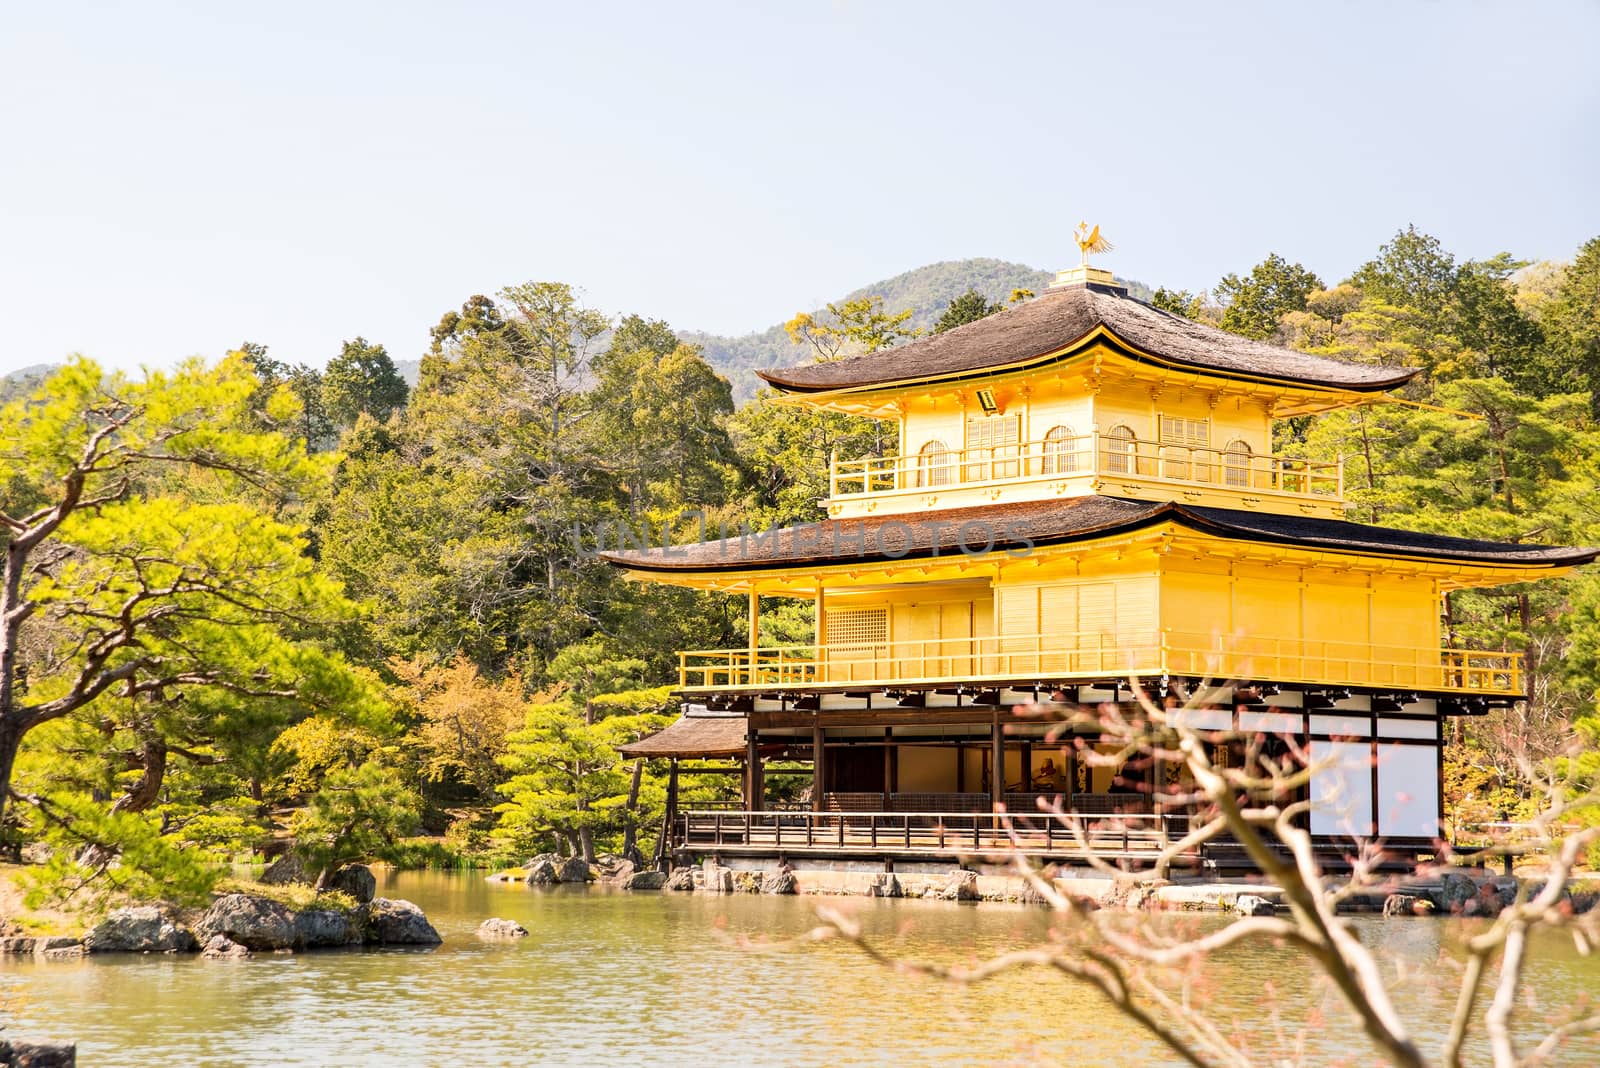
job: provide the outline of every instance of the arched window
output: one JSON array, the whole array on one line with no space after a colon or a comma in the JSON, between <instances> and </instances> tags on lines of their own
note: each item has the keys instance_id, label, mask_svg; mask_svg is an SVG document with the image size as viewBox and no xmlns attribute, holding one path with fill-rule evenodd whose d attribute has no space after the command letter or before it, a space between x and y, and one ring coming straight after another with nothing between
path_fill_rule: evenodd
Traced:
<instances>
[{"instance_id":1,"label":"arched window","mask_svg":"<svg viewBox=\"0 0 1600 1068\"><path fill-rule=\"evenodd\" d=\"M1057 425L1049 430L1044 436L1041 449L1041 474L1046 475L1053 475L1070 473L1076 470L1076 458L1074 436L1070 427L1063 425Z\"/></svg>"},{"instance_id":2,"label":"arched window","mask_svg":"<svg viewBox=\"0 0 1600 1068\"><path fill-rule=\"evenodd\" d=\"M1252 452L1248 444L1242 440L1236 439L1228 443L1224 452L1224 477L1226 486L1246 488L1250 483L1250 471Z\"/></svg>"},{"instance_id":3,"label":"arched window","mask_svg":"<svg viewBox=\"0 0 1600 1068\"><path fill-rule=\"evenodd\" d=\"M1129 474L1134 472L1132 460L1137 438L1133 431L1125 425L1118 425L1111 428L1105 436L1104 459L1106 473Z\"/></svg>"},{"instance_id":4,"label":"arched window","mask_svg":"<svg viewBox=\"0 0 1600 1068\"><path fill-rule=\"evenodd\" d=\"M916 484L918 488L949 485L950 481L949 451L941 440L935 439L925 444L919 451L917 459Z\"/></svg>"}]
</instances>

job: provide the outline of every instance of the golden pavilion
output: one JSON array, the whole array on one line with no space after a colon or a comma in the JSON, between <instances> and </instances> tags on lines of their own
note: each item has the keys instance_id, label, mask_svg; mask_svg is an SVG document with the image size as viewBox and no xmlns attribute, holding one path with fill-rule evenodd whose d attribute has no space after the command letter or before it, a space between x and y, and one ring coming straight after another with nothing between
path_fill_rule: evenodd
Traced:
<instances>
[{"instance_id":1,"label":"golden pavilion","mask_svg":"<svg viewBox=\"0 0 1600 1068\"><path fill-rule=\"evenodd\" d=\"M1442 599L1449 591L1545 579L1596 557L1592 550L1499 543L1389 529L1345 520L1343 467L1273 454L1273 422L1381 401L1416 372L1317 357L1230 334L1133 300L1108 272L1086 265L1064 271L1041 297L947 332L858 357L762 373L788 399L894 426L895 454L833 460L825 521L694 545L604 554L636 579L746 596L750 635L744 647L681 653L682 720L625 751L639 757L736 759L745 784L739 810L676 811L674 786L669 847L680 856L905 860L997 856L1011 846L997 812L1036 813L1043 796L1094 822L1096 851L1134 863L1183 816L1154 803L1159 766L1131 772L1088 757L1100 743L1091 725L1064 739L1017 708L1130 700L1130 679L1162 693L1214 688L1196 726L1302 745L1318 768L1307 788L1310 832L1335 855L1356 838L1380 837L1393 848L1431 852L1441 836L1443 721L1518 703L1527 686L1517 654L1448 647L1441 629ZM761 643L760 606L780 597L815 603L815 639L796 648ZM775 805L764 767L811 768L803 804ZM1028 848L1043 857L1071 860L1084 840L1048 830Z\"/></svg>"}]
</instances>

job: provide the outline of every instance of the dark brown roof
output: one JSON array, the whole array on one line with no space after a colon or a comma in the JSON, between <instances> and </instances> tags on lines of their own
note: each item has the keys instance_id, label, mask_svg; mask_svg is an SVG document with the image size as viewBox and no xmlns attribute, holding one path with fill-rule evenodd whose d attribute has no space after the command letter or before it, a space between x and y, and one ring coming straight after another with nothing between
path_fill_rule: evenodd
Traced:
<instances>
[{"instance_id":1,"label":"dark brown roof","mask_svg":"<svg viewBox=\"0 0 1600 1068\"><path fill-rule=\"evenodd\" d=\"M770 383L782 390L801 393L874 386L896 382L944 379L1033 361L1065 350L1068 357L1098 327L1104 326L1119 340L1139 352L1124 350L1124 354L1138 360L1141 352L1177 364L1235 376L1270 379L1361 392L1381 391L1403 384L1418 372L1410 369L1355 364L1275 347L1164 312L1127 296L1122 288L1083 283L1047 291L1043 296L969 324L896 347L848 359L758 372Z\"/></svg>"},{"instance_id":2,"label":"dark brown roof","mask_svg":"<svg viewBox=\"0 0 1600 1068\"><path fill-rule=\"evenodd\" d=\"M656 733L629 744L620 746L618 751L625 757L642 758L673 757L693 758L741 755L746 751L747 721L745 716L692 717L684 716Z\"/></svg>"},{"instance_id":3,"label":"dark brown roof","mask_svg":"<svg viewBox=\"0 0 1600 1068\"><path fill-rule=\"evenodd\" d=\"M1099 496L1078 497L953 509L938 512L839 519L666 549L600 553L605 560L636 570L655 572L706 572L780 569L799 566L921 558L984 552L991 548L1021 553L1033 545L1059 544L1133 530L1167 521L1225 538L1387 556L1409 556L1507 566L1573 566L1592 562L1600 550L1503 543L1376 527L1337 520L1278 515Z\"/></svg>"}]
</instances>

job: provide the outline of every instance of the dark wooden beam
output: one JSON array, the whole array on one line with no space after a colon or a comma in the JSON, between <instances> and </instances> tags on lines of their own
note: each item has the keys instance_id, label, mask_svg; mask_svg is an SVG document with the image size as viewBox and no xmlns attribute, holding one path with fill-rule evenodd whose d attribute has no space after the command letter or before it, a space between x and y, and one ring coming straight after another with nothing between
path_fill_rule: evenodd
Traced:
<instances>
[{"instance_id":1,"label":"dark wooden beam","mask_svg":"<svg viewBox=\"0 0 1600 1068\"><path fill-rule=\"evenodd\" d=\"M762 786L760 773L761 763L758 728L753 721L748 724L746 746L744 803L747 811L761 811L761 802Z\"/></svg>"},{"instance_id":2,"label":"dark wooden beam","mask_svg":"<svg viewBox=\"0 0 1600 1068\"><path fill-rule=\"evenodd\" d=\"M998 809L1003 802L1005 785L1004 750L1003 731L1000 718L997 714L992 720L991 731L991 751L992 769L990 778L991 786L991 801L993 809Z\"/></svg>"},{"instance_id":3,"label":"dark wooden beam","mask_svg":"<svg viewBox=\"0 0 1600 1068\"><path fill-rule=\"evenodd\" d=\"M997 714L1002 721L1045 725L1045 721L1024 720L1013 716L1008 709L962 707L958 708L909 708L834 710L821 713L798 711L787 712L773 711L750 713L749 722L760 729L791 728L809 728L820 722L826 726L853 726L882 727L928 725L967 725L981 728L988 726Z\"/></svg>"},{"instance_id":4,"label":"dark wooden beam","mask_svg":"<svg viewBox=\"0 0 1600 1068\"><path fill-rule=\"evenodd\" d=\"M824 793L827 787L826 776L825 735L821 724L813 725L812 736L813 765L812 809L819 812L824 810Z\"/></svg>"},{"instance_id":5,"label":"dark wooden beam","mask_svg":"<svg viewBox=\"0 0 1600 1068\"><path fill-rule=\"evenodd\" d=\"M898 746L893 743L892 727L885 727L884 731L885 739L885 776L886 792L891 793L898 792Z\"/></svg>"}]
</instances>

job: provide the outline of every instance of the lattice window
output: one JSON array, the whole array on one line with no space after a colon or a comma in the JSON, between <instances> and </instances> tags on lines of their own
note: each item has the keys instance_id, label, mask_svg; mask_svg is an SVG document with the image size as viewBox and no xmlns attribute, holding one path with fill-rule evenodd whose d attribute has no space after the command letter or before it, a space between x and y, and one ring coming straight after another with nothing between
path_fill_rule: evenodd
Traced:
<instances>
[{"instance_id":1,"label":"lattice window","mask_svg":"<svg viewBox=\"0 0 1600 1068\"><path fill-rule=\"evenodd\" d=\"M1194 450L1208 450L1210 442L1210 419L1194 419L1178 416L1162 415L1159 421L1163 477L1179 479L1211 481L1211 466L1206 460L1206 453L1195 454Z\"/></svg>"},{"instance_id":2,"label":"lattice window","mask_svg":"<svg viewBox=\"0 0 1600 1068\"><path fill-rule=\"evenodd\" d=\"M967 464L963 475L966 481L983 481L993 478L1009 478L1018 475L1017 465L1020 419L1014 416L968 418L966 425Z\"/></svg>"},{"instance_id":3,"label":"lattice window","mask_svg":"<svg viewBox=\"0 0 1600 1068\"><path fill-rule=\"evenodd\" d=\"M826 611L827 639L830 646L841 646L856 647L886 645L888 640L888 609L884 607L875 608L830 610Z\"/></svg>"},{"instance_id":4,"label":"lattice window","mask_svg":"<svg viewBox=\"0 0 1600 1068\"><path fill-rule=\"evenodd\" d=\"M1194 419L1176 416L1162 415L1160 419L1160 440L1163 445L1178 445L1199 448L1209 447L1210 439L1210 419Z\"/></svg>"},{"instance_id":5,"label":"lattice window","mask_svg":"<svg viewBox=\"0 0 1600 1068\"><path fill-rule=\"evenodd\" d=\"M916 483L917 488L948 485L951 480L951 471L948 450L943 441L935 439L927 443L919 450L917 462Z\"/></svg>"},{"instance_id":6,"label":"lattice window","mask_svg":"<svg viewBox=\"0 0 1600 1068\"><path fill-rule=\"evenodd\" d=\"M1246 442L1236 439L1227 444L1224 454L1224 483L1231 487L1248 487L1250 482L1250 470L1252 451Z\"/></svg>"},{"instance_id":7,"label":"lattice window","mask_svg":"<svg viewBox=\"0 0 1600 1068\"><path fill-rule=\"evenodd\" d=\"M1042 464L1041 473L1045 475L1064 474L1076 471L1076 457L1074 436L1070 427L1063 425L1054 426L1044 435L1041 452Z\"/></svg>"},{"instance_id":8,"label":"lattice window","mask_svg":"<svg viewBox=\"0 0 1600 1068\"><path fill-rule=\"evenodd\" d=\"M1133 430L1125 425L1118 425L1111 428L1105 436L1105 449L1104 466L1107 473L1128 474L1133 472L1132 456L1136 440Z\"/></svg>"}]
</instances>

